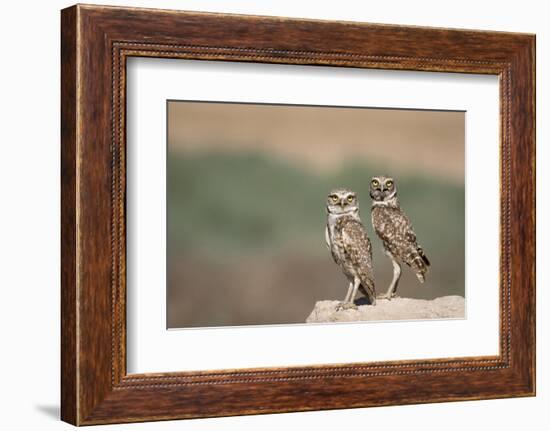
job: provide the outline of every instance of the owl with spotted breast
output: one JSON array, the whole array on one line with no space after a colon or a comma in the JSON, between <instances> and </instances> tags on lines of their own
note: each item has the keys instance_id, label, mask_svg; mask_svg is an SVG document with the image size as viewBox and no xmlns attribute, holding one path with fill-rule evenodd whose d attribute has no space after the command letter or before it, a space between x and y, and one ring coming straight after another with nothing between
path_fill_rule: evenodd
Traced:
<instances>
[{"instance_id":1,"label":"owl with spotted breast","mask_svg":"<svg viewBox=\"0 0 550 431\"><path fill-rule=\"evenodd\" d=\"M327 218L325 233L326 242L334 261L340 268L349 281L348 290L345 298L338 308L356 308L354 300L358 290L366 297L369 304L375 305L376 300L371 243L366 230L359 217L359 204L356 194L352 191L345 189L335 189L329 193L326 204Z\"/></svg>"},{"instance_id":2,"label":"owl with spotted breast","mask_svg":"<svg viewBox=\"0 0 550 431\"><path fill-rule=\"evenodd\" d=\"M416 235L409 219L401 208L397 195L397 188L393 178L384 176L376 176L371 179L370 188L370 195L372 199L372 207L371 212L373 228L383 243L385 254L391 259L393 266L393 278L387 292L381 298L390 299L395 296L401 273L401 267L403 263L410 267L420 282L424 282L430 263L422 248L418 243Z\"/></svg>"}]
</instances>

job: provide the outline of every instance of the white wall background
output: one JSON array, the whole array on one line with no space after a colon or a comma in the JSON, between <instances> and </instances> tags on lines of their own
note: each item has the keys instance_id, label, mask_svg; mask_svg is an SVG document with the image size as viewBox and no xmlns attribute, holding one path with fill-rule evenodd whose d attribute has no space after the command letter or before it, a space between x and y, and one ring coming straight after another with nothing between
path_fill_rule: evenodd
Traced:
<instances>
[{"instance_id":1,"label":"white wall background","mask_svg":"<svg viewBox=\"0 0 550 431\"><path fill-rule=\"evenodd\" d=\"M4 2L0 19L2 47L2 63L0 67L0 191L2 199L0 209L0 311L2 344L0 358L1 429L70 429L69 425L59 422L59 244L60 220L59 185L59 49L59 10L71 2L52 0L47 2ZM550 163L550 152L546 144L550 128L546 120L550 115L549 67L550 29L544 2L532 0L516 1L405 1L364 2L348 0L332 1L265 0L261 1L215 0L151 0L105 1L100 3L136 6L388 23L527 32L537 33L537 61L538 221L538 267L537 311L538 397L531 398L271 415L99 427L95 429L198 430L244 430L293 428L338 429L356 428L422 430L463 430L482 427L501 430L544 429L550 423L549 320L547 310L550 305L550 296L544 291L550 274L542 265L549 259L550 229L542 222L550 216L550 171L541 169Z\"/></svg>"}]
</instances>

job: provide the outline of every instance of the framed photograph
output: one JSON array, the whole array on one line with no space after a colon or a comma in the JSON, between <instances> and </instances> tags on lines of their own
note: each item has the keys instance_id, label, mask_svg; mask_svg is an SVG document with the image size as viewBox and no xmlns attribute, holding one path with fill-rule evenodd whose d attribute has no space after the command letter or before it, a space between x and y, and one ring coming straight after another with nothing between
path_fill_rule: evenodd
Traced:
<instances>
[{"instance_id":1,"label":"framed photograph","mask_svg":"<svg viewBox=\"0 0 550 431\"><path fill-rule=\"evenodd\" d=\"M62 10L62 153L62 350L61 415L66 422L82 425L527 396L535 395L535 35L525 34L79 5Z\"/></svg>"}]
</instances>

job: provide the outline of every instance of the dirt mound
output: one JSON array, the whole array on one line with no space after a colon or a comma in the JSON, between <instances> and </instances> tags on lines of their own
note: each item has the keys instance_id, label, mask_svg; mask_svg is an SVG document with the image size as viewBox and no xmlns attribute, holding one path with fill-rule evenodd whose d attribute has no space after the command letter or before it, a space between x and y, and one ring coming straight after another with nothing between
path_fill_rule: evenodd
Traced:
<instances>
[{"instance_id":1,"label":"dirt mound","mask_svg":"<svg viewBox=\"0 0 550 431\"><path fill-rule=\"evenodd\" d=\"M341 301L326 300L317 302L313 310L307 319L305 323L343 322L366 321L407 320L430 319L465 318L465 299L460 296L445 296L431 300L427 300L397 297L390 300L379 299L375 305L360 305L355 308L339 308Z\"/></svg>"}]
</instances>

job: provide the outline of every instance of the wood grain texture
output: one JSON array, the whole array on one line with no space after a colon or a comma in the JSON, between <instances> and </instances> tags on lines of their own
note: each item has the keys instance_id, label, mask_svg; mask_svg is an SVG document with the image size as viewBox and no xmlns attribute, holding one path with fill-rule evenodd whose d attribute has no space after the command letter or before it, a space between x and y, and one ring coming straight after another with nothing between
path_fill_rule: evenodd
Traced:
<instances>
[{"instance_id":1,"label":"wood grain texture","mask_svg":"<svg viewBox=\"0 0 550 431\"><path fill-rule=\"evenodd\" d=\"M326 409L535 395L535 196L534 89L535 43L534 35L230 15L78 5L62 11L62 409L62 420L78 425L198 417ZM500 355L495 357L444 358L431 360L195 372L140 374L126 375L125 324L126 271L125 250L126 58L136 56L370 68L496 74L500 77L501 131L501 172Z\"/></svg>"},{"instance_id":2,"label":"wood grain texture","mask_svg":"<svg viewBox=\"0 0 550 431\"><path fill-rule=\"evenodd\" d=\"M62 316L61 325L61 417L66 421L73 423L77 422L77 368L77 316L76 277L76 144L76 63L77 59L76 44L76 8L71 8L62 15L61 30L61 163L61 253L62 257L61 276L61 312Z\"/></svg>"}]
</instances>

